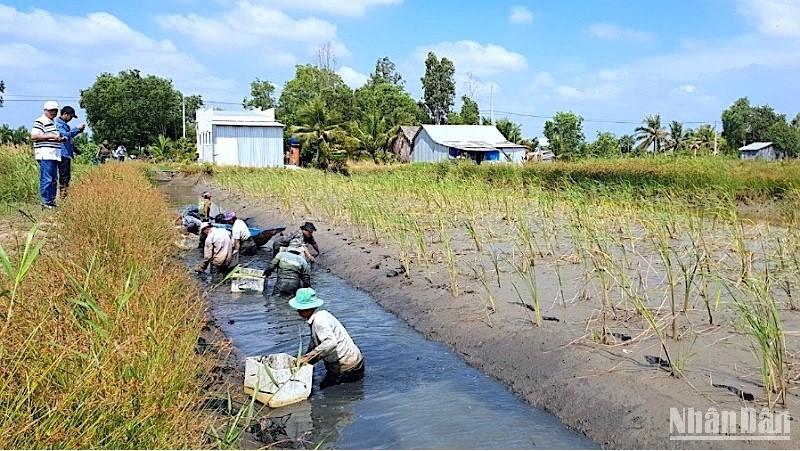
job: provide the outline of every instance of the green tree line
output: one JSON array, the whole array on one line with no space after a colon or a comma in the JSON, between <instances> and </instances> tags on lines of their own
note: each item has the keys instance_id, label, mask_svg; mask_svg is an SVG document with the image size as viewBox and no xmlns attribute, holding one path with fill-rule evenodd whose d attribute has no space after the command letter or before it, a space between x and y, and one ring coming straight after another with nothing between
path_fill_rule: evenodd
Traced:
<instances>
[{"instance_id":1,"label":"green tree line","mask_svg":"<svg viewBox=\"0 0 800 451\"><path fill-rule=\"evenodd\" d=\"M423 97L417 100L405 88L405 81L389 57L379 58L366 83L354 90L350 88L329 64L296 66L294 77L286 81L276 99L277 87L268 80L257 78L250 83L250 95L242 99L243 109L276 109L277 119L286 125L286 138L295 137L301 141L301 160L303 164L331 170L341 170L348 160L368 159L378 163L392 160L391 148L401 126L425 124L491 124L487 118L481 117L478 102L466 95L460 97L460 109L455 110L455 65L450 59L429 52L421 79ZM767 105L753 107L747 98L740 98L723 112L721 134L707 124L692 129L677 121L664 123L659 114L648 115L631 133L618 136L609 132L598 132L590 142L583 133L583 117L573 112L558 112L543 126L549 149L560 159L624 156L737 154L741 145L756 141L772 141L788 158L800 157L800 113L790 121ZM124 144L132 154L143 153L159 160L192 160L195 156L195 110L204 105L201 95L186 96L174 88L170 80L150 75L143 75L136 69L114 74L100 74L91 87L81 91L80 106L85 110L95 144L107 140L111 145ZM510 141L522 144L533 150L540 147L538 140L523 137L521 125L505 117L494 122L499 131ZM0 130L0 143L24 143L22 128L15 131L4 125ZM187 138L183 139L181 103L185 103L187 118Z\"/></svg>"}]
</instances>

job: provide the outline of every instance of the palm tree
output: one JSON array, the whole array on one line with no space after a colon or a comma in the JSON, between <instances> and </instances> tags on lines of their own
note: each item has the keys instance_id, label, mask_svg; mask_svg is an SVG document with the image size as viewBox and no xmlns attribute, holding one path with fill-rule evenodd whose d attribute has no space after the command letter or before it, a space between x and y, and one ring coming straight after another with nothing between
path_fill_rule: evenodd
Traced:
<instances>
[{"instance_id":1,"label":"palm tree","mask_svg":"<svg viewBox=\"0 0 800 451\"><path fill-rule=\"evenodd\" d=\"M635 145L635 138L631 135L622 135L619 139L620 152L623 154L628 154L632 153Z\"/></svg>"},{"instance_id":2,"label":"palm tree","mask_svg":"<svg viewBox=\"0 0 800 451\"><path fill-rule=\"evenodd\" d=\"M386 119L374 113L370 113L359 123L355 123L352 128L355 138L358 142L358 147L363 153L371 158L376 165L381 157L385 160L386 149L390 140L390 132L388 128Z\"/></svg>"},{"instance_id":3,"label":"palm tree","mask_svg":"<svg viewBox=\"0 0 800 451\"><path fill-rule=\"evenodd\" d=\"M515 143L519 143L522 139L522 134L520 125L513 122L507 119L503 118L496 121L495 126L508 141Z\"/></svg>"},{"instance_id":4,"label":"palm tree","mask_svg":"<svg viewBox=\"0 0 800 451\"><path fill-rule=\"evenodd\" d=\"M298 111L297 118L299 123L304 124L292 127L290 131L301 139L305 147L313 153L310 162L312 166L322 169L330 169L337 171L343 169L346 155L338 146L346 140L346 134L342 129L340 124L333 123L327 111L326 106L320 97L317 97Z\"/></svg>"},{"instance_id":5,"label":"palm tree","mask_svg":"<svg viewBox=\"0 0 800 451\"><path fill-rule=\"evenodd\" d=\"M695 131L692 136L690 142L690 146L692 149L695 156L697 156L698 150L702 150L711 153L713 152L715 132L710 125L704 124Z\"/></svg>"},{"instance_id":6,"label":"palm tree","mask_svg":"<svg viewBox=\"0 0 800 451\"><path fill-rule=\"evenodd\" d=\"M25 126L21 126L14 130L13 130L11 135L12 139L12 143L16 145L23 145L30 144L30 132Z\"/></svg>"},{"instance_id":7,"label":"palm tree","mask_svg":"<svg viewBox=\"0 0 800 451\"><path fill-rule=\"evenodd\" d=\"M0 128L0 144L13 144L14 136L14 132L7 124L3 124Z\"/></svg>"},{"instance_id":8,"label":"palm tree","mask_svg":"<svg viewBox=\"0 0 800 451\"><path fill-rule=\"evenodd\" d=\"M649 148L652 144L653 150L653 154L657 154L661 151L662 145L667 135L667 131L662 127L661 122L660 114L648 115L643 121L643 126L637 127L635 130L635 139L639 142L638 149L644 149Z\"/></svg>"},{"instance_id":9,"label":"palm tree","mask_svg":"<svg viewBox=\"0 0 800 451\"><path fill-rule=\"evenodd\" d=\"M677 153L685 143L687 137L683 129L683 124L677 121L672 121L669 126L670 130L669 134L670 136L673 153Z\"/></svg>"}]
</instances>

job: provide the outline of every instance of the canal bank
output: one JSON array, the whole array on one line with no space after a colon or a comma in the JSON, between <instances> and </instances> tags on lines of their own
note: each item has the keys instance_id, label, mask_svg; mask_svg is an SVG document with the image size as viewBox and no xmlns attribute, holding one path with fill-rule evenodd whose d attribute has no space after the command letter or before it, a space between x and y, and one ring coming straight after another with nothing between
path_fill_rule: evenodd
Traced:
<instances>
[{"instance_id":1,"label":"canal bank","mask_svg":"<svg viewBox=\"0 0 800 451\"><path fill-rule=\"evenodd\" d=\"M360 382L320 390L318 386L325 370L320 364L315 370L315 385L311 398L307 401L269 412L269 416L284 419L288 436L328 447L343 449L387 448L420 449L462 448L467 449L593 448L598 447L583 435L564 426L556 417L523 401L496 380L467 365L460 356L442 344L429 340L383 308L368 293L357 289L333 274L328 266L336 263L328 261L316 268L312 279L319 296L326 300L326 308L344 323L364 354L367 365L367 376ZM296 353L301 341L307 346L309 328L287 304L287 299L269 295L232 293L224 286L208 293L209 311L219 328L230 340L239 355L262 355L280 352ZM197 194L190 186L177 184L164 188L175 206L185 203ZM264 268L269 254L262 249L257 255L240 262L251 268ZM196 264L200 251L187 252L186 265ZM239 205L219 200L223 207L234 209Z\"/></svg>"}]
</instances>

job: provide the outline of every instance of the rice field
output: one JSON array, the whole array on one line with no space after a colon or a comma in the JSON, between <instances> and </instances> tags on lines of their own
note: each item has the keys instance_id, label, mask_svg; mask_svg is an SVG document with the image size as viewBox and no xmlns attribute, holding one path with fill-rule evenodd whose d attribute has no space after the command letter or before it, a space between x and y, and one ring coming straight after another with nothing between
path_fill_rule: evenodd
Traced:
<instances>
[{"instance_id":1,"label":"rice field","mask_svg":"<svg viewBox=\"0 0 800 451\"><path fill-rule=\"evenodd\" d=\"M282 212L304 218L317 218L351 231L353 239L390 246L408 278L442 275L453 297L461 296L467 288L479 287L487 317L491 317L500 296L513 296L532 309L531 328L548 328L542 317L553 305L580 312L586 333L580 339L611 347L618 341L614 330L629 330L636 340L656 340L672 376L681 378L691 364L685 351L686 345L713 328L723 327L749 338L755 364L760 368L766 403L782 403L796 376L790 372L794 345L787 338L784 318L798 309L800 284L800 234L796 212L800 174L798 163L748 164L726 159L672 160L628 159L519 167L458 164L353 168L349 177L315 171L217 169L214 176L218 185L280 206ZM752 205L768 209L769 214L753 214Z\"/></svg>"}]
</instances>

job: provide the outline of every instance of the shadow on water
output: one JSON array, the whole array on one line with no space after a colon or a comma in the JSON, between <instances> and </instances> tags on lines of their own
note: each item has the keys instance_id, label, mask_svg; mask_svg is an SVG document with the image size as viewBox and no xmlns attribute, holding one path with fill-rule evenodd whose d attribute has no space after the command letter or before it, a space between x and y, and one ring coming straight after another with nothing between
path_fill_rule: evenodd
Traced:
<instances>
[{"instance_id":1,"label":"shadow on water","mask_svg":"<svg viewBox=\"0 0 800 451\"><path fill-rule=\"evenodd\" d=\"M314 288L326 302L324 307L341 320L365 355L366 377L357 383L318 389L324 373L322 364L316 365L312 395L307 401L273 411L273 417L288 415L287 434L296 437L307 432L315 443L322 441L325 448L356 449L383 448L459 448L463 449L532 448L597 448L587 438L563 426L555 417L520 400L503 385L468 365L444 345L430 341L381 307L366 293L350 286L343 280L317 267L312 279ZM243 354L253 356L281 352L296 354L301 338L305 349L308 342L309 326L287 305L287 299L265 294L234 294L224 285L209 295L211 310L226 334ZM248 267L265 267L267 255L261 253L246 263ZM197 261L199 251L195 250L186 258L189 265Z\"/></svg>"}]
</instances>

